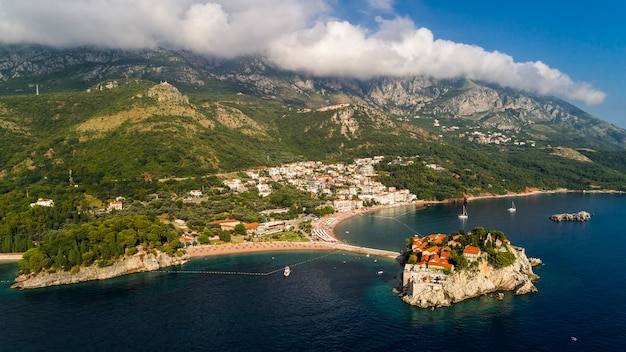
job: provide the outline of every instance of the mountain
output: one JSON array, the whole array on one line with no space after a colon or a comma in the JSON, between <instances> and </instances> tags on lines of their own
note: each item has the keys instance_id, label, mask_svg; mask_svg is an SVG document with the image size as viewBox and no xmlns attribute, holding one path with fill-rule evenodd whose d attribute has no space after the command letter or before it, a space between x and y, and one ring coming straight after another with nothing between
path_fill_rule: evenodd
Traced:
<instances>
[{"instance_id":1,"label":"mountain","mask_svg":"<svg viewBox=\"0 0 626 352\"><path fill-rule=\"evenodd\" d=\"M381 77L365 81L341 77L317 77L276 69L259 57L220 60L205 58L186 51L159 49L128 51L89 48L59 49L30 45L0 46L0 136L7 146L0 151L0 178L24 184L54 179L65 182L71 169L73 181L91 185L104 181L137 180L205 175L239 170L260 165L274 165L301 160L347 161L357 157L380 155L418 158L418 171L430 182L469 193L519 191L526 187L619 188L625 185L624 155L626 131L594 117L568 103L552 97L543 97L463 79L439 81L424 77ZM381 177L397 183L399 170L389 169Z\"/></svg>"},{"instance_id":2,"label":"mountain","mask_svg":"<svg viewBox=\"0 0 626 352\"><path fill-rule=\"evenodd\" d=\"M260 58L250 57L233 60L207 59L189 52L160 49L131 51L94 49L86 47L62 50L30 45L0 46L0 95L33 94L38 83L40 93L83 90L101 81L132 77L150 80L155 82L168 81L189 94L231 95L238 93L250 94L303 109L318 109L330 105L349 103L363 105L382 111L393 118L408 121L423 119L427 120L438 119L440 123L467 127L478 126L486 131L504 133L520 140L526 139L570 147L620 150L626 148L626 131L594 117L566 102L552 97L542 97L461 79L445 81L438 81L424 77L379 78L366 81L344 78L318 78L274 69Z\"/></svg>"}]
</instances>

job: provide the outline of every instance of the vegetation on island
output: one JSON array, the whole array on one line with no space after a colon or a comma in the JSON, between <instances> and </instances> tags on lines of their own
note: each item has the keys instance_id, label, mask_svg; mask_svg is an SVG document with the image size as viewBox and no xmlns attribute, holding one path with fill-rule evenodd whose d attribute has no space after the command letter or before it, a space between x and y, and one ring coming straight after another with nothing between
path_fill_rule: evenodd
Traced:
<instances>
[{"instance_id":1,"label":"vegetation on island","mask_svg":"<svg viewBox=\"0 0 626 352\"><path fill-rule=\"evenodd\" d=\"M25 252L22 259L18 262L23 273L37 273L41 271L78 270L81 265L88 266L95 264L102 267L110 265L119 258L136 254L140 247L143 251L158 250L173 256L182 246L178 239L178 235L171 226L144 215L133 215L135 216L116 217L72 226L65 230L50 234L45 241L36 247Z\"/></svg>"},{"instance_id":2,"label":"vegetation on island","mask_svg":"<svg viewBox=\"0 0 626 352\"><path fill-rule=\"evenodd\" d=\"M467 232L462 230L451 233L442 238L433 236L431 237L427 236L422 239L426 244L425 248L434 246L438 248L439 253L448 251L450 255L449 263L454 265L454 270L458 271L468 269L476 268L482 260L481 256L477 260L469 262L463 253L466 246L471 246L480 249L481 253L487 253L486 257L489 264L497 268L502 268L512 265L516 260L515 255L510 252L510 246L507 244L508 240L503 232L498 230L487 231L482 227L478 226ZM422 249L412 248L414 238L408 238L405 255L405 263L410 264L416 264L429 259L427 255L422 255ZM442 270L449 273L450 270ZM454 242L459 244L450 244Z\"/></svg>"}]
</instances>

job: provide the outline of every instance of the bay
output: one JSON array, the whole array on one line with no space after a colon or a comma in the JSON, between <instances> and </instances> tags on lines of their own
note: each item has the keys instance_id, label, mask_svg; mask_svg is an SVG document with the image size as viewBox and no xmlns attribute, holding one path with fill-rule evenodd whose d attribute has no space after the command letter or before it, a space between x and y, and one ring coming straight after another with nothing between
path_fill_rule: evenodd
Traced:
<instances>
[{"instance_id":1,"label":"bay","mask_svg":"<svg viewBox=\"0 0 626 352\"><path fill-rule=\"evenodd\" d=\"M534 269L541 278L536 284L538 293L521 296L506 295L502 302L486 296L432 311L405 305L391 290L400 283L402 266L391 260L339 252L275 252L195 259L181 267L169 268L164 272L142 273L103 281L33 290L18 291L8 288L18 266L14 263L0 263L0 351L135 351L139 350L248 351L341 351L364 350L477 351L620 350L626 341L623 330L626 325L625 286L626 247L622 244L626 227L626 196L615 194L558 193L514 198L518 212L506 212L513 198L471 200L467 207L469 220L459 221L460 205L434 204L421 209L411 206L387 209L348 219L336 228L337 235L349 243L391 250L400 250L409 236L445 233L481 226L504 231L513 244L525 247L528 256L541 258L546 265ZM547 218L554 213L577 212L581 209L593 214L592 220L582 223L554 223ZM278 271L271 275L238 275L207 273L202 271L222 271L258 274ZM291 276L284 278L280 269L286 265L292 266Z\"/></svg>"}]
</instances>

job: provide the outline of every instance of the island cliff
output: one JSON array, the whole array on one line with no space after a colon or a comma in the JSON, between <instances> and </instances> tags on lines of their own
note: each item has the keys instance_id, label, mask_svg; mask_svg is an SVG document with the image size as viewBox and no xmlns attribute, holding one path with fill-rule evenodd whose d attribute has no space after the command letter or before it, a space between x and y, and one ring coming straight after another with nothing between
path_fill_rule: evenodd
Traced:
<instances>
[{"instance_id":1,"label":"island cliff","mask_svg":"<svg viewBox=\"0 0 626 352\"><path fill-rule=\"evenodd\" d=\"M165 253L156 251L139 253L132 256L123 258L109 266L101 267L95 264L87 267L80 267L79 271L74 273L67 271L59 271L51 273L46 272L42 272L35 274L29 274L18 276L11 288L29 289L76 283L95 280L101 280L134 273L149 271L154 271L165 267L185 264L189 259L189 255L185 254L181 256L170 256Z\"/></svg>"},{"instance_id":2,"label":"island cliff","mask_svg":"<svg viewBox=\"0 0 626 352\"><path fill-rule=\"evenodd\" d=\"M531 264L523 248L506 245L514 256L516 260L510 265L498 268L487 260L487 252L476 259L477 265L447 274L443 272L426 268L417 264L406 264L403 273L403 283L399 293L403 301L409 304L425 308L431 308L448 306L466 299L494 292L512 291L514 295L519 295L538 291L532 282L540 278L533 273Z\"/></svg>"}]
</instances>

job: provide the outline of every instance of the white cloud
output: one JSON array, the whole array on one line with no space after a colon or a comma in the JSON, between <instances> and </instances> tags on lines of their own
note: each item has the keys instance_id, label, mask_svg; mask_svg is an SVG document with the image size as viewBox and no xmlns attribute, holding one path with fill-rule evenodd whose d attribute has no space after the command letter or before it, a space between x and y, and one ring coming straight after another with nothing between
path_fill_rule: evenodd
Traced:
<instances>
[{"instance_id":1,"label":"white cloud","mask_svg":"<svg viewBox=\"0 0 626 352\"><path fill-rule=\"evenodd\" d=\"M381 31L370 35L365 29L354 26L347 22L333 21L318 24L314 27L284 36L272 42L267 52L267 56L280 67L296 71L305 71L315 75L329 76L334 75L350 76L364 79L384 75L426 75L441 79L464 77L545 94L552 94L581 101L587 104L596 104L603 101L605 94L584 83L575 83L567 75L540 62L515 62L512 57L498 52L488 52L477 46L456 43L444 40L435 40L431 31L425 28L415 28L407 26L407 19L399 19L395 21L386 21L381 27ZM387 33L397 33L395 38ZM401 33L388 29L393 27Z\"/></svg>"},{"instance_id":2,"label":"white cloud","mask_svg":"<svg viewBox=\"0 0 626 352\"><path fill-rule=\"evenodd\" d=\"M390 21L377 17L378 28L374 30L361 27L332 17L332 10L325 0L137 0L19 0L0 0L0 43L30 42L62 47L93 45L128 49L161 46L191 50L200 54L225 57L253 54L263 54L278 67L323 76L341 75L364 79L384 75L427 75L436 78L465 77L545 94L551 94L592 104L601 103L606 95L585 83L575 82L567 75L540 62L515 62L513 58L497 51L488 52L479 47L434 38L431 30L416 27L410 18L398 17ZM393 0L367 0L370 7L388 13L392 10Z\"/></svg>"},{"instance_id":3,"label":"white cloud","mask_svg":"<svg viewBox=\"0 0 626 352\"><path fill-rule=\"evenodd\" d=\"M393 9L393 4L394 0L367 0L369 7L375 10L390 11L394 10Z\"/></svg>"}]
</instances>

